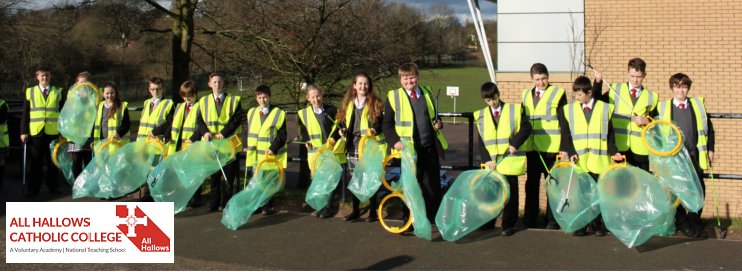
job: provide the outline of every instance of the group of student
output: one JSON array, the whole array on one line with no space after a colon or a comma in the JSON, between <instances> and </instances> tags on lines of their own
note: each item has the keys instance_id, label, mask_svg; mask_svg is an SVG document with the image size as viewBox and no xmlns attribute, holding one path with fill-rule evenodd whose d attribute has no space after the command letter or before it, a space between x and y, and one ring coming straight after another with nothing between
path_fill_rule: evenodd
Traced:
<instances>
[{"instance_id":1,"label":"group of student","mask_svg":"<svg viewBox=\"0 0 742 272\"><path fill-rule=\"evenodd\" d=\"M574 98L569 103L564 89L550 85L547 67L537 62L529 69L533 86L524 89L519 103L502 102L497 84L485 82L480 91L486 107L473 113L478 130L482 162L505 176L510 186L510 196L502 215L502 236L512 236L517 229L538 227L540 182L560 155L563 160L570 160L591 174L595 179L611 162L625 159L631 164L649 172L648 151L641 142L641 130L649 121L647 116L674 120L685 135L685 143L705 191L702 175L713 159L714 141L713 127L707 116L703 98L687 96L692 82L686 74L674 74L668 82L674 98L661 102L658 94L645 88L642 83L646 75L646 62L636 57L628 62L628 82L611 84L609 90L603 92L602 72L594 70L594 82L583 76L576 78L572 87ZM361 72L353 76L339 108L323 103L323 90L313 83L306 86L307 107L298 111L298 127L310 160L320 147L347 138L345 147L337 157L352 172L359 160L359 142L362 136L370 135L392 153L402 151L405 141L412 141L417 157L415 174L422 190L428 218L433 223L442 198L440 179L440 160L447 146L430 87L419 84L419 69L413 62L399 66L400 87L387 92L385 103L377 94L370 76ZM267 85L255 88L256 106L245 112L241 105L241 97L225 92L223 75L212 73L207 84L213 92L198 99L194 81L183 82L179 93L185 102L175 105L173 101L163 97L163 79L151 78L147 84L151 98L144 102L136 139L151 137L167 139L170 152L185 149L190 143L201 140L223 139L241 133L243 123L247 129L245 144L247 177L251 176L259 162L268 156L276 158L285 169L287 165L286 112L270 103L272 93ZM64 102L61 89L50 85L51 73L46 67L36 70L37 86L26 89L21 126L21 142L30 144L32 162L27 197L38 195L41 184L42 165L47 165L46 182L52 195L60 192L48 149L50 142L58 137L57 119ZM103 87L103 101L99 103L91 140L129 139L130 120L126 102L122 101L115 85L110 83ZM237 160L224 166L225 180L219 172L211 176L209 210L220 211L239 188L236 176L238 169ZM679 205L676 217L677 227L687 236L706 237L699 213L688 213ZM518 178L526 174L524 214L521 227L517 227L519 202ZM7 127L2 122L0 128L0 170L7 145ZM360 200L353 198L351 213L343 217L347 222L360 218ZM606 230L599 217L589 225L595 235L606 235ZM333 217L333 198L328 205L315 214L320 218ZM546 229L559 229L546 202ZM265 215L273 213L273 204L270 200L260 211ZM0 100L0 122L5 121L7 106ZM191 204L199 206L201 193L196 192ZM78 82L89 81L89 73L80 73ZM83 144L71 152L91 152ZM579 237L588 234L586 227L573 233ZM370 211L367 222L377 221L376 213ZM80 154L74 160L89 160L89 155ZM376 197L371 197L370 208L375 211ZM494 228L494 220L482 228Z\"/></svg>"}]
</instances>

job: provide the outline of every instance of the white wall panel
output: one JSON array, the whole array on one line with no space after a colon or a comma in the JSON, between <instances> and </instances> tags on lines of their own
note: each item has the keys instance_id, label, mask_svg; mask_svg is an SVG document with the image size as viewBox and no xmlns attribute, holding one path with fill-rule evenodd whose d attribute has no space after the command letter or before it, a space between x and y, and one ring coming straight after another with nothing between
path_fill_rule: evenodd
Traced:
<instances>
[{"instance_id":1,"label":"white wall panel","mask_svg":"<svg viewBox=\"0 0 742 272\"><path fill-rule=\"evenodd\" d=\"M570 64L572 61L569 54L570 48L569 43L498 43L498 72L528 72L532 64L538 62L545 64L550 72L569 72L571 69ZM580 43L577 45L578 50L582 50L584 44ZM581 61L576 59L574 64L579 65Z\"/></svg>"}]
</instances>

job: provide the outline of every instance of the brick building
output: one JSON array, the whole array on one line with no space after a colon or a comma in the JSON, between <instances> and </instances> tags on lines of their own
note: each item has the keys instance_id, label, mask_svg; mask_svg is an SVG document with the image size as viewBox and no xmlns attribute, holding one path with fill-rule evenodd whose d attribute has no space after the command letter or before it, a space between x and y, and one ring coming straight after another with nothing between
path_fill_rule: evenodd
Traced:
<instances>
[{"instance_id":1,"label":"brick building","mask_svg":"<svg viewBox=\"0 0 742 272\"><path fill-rule=\"evenodd\" d=\"M688 74L694 82L689 95L706 97L708 113L742 113L742 97L737 90L739 79L734 75L742 71L742 19L742 1L724 0L692 1L688 0L670 1L568 0L562 1L536 0L498 1L498 50L496 79L503 93L503 99L510 102L519 101L522 89L531 85L528 70L534 61L544 62L550 69L550 82L568 90L567 95L571 99L571 80L582 68L573 69L583 60L604 71L604 76L609 82L626 81L627 61L638 56L647 62L647 76L644 83L647 88L657 92L663 101L672 97L667 81L672 74L680 72ZM715 173L742 175L742 159L738 158L742 150L742 119L728 119L712 118L716 133ZM721 216L742 217L742 180L730 180L716 179ZM706 206L703 217L715 216L710 179L706 179L707 187ZM575 49L585 53L582 58L570 56L569 51Z\"/></svg>"}]
</instances>

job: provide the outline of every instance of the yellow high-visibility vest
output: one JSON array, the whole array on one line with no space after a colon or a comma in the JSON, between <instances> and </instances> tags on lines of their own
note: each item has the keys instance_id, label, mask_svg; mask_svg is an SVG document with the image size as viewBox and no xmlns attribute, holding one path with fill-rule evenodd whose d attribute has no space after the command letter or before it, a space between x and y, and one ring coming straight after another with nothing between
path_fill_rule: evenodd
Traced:
<instances>
[{"instance_id":1,"label":"yellow high-visibility vest","mask_svg":"<svg viewBox=\"0 0 742 272\"><path fill-rule=\"evenodd\" d=\"M117 131L123 118L124 111L127 109L128 103L123 101L121 107L117 109L117 112L113 114L112 118L108 118L107 129L107 135L105 135L105 138L112 138ZM101 135L101 130L102 122L103 118L107 118L107 116L103 116L103 109L105 106L105 100L99 103L96 117L93 130L93 135L95 140L100 139ZM129 142L129 132L127 132L126 135L119 135L122 141L122 145Z\"/></svg>"},{"instance_id":2,"label":"yellow high-visibility vest","mask_svg":"<svg viewBox=\"0 0 742 272\"><path fill-rule=\"evenodd\" d=\"M248 110L247 117L247 123L248 129L246 150L246 167L252 167L255 171L258 164L266 158L265 152L270 149L271 144L284 123L286 112L277 107L271 107L270 111L263 122L261 122L260 111L257 106ZM281 164L284 169L287 167L287 144L285 143L274 155ZM272 164L269 165L265 164L263 165L272 166Z\"/></svg>"},{"instance_id":3,"label":"yellow high-visibility vest","mask_svg":"<svg viewBox=\"0 0 742 272\"><path fill-rule=\"evenodd\" d=\"M709 134L708 125L708 116L705 107L705 101L703 97L695 97L693 98L688 98L694 111L696 121L696 125L698 133L697 138L697 145L699 156L699 164L702 170L708 170L708 132ZM661 102L659 109L659 116L664 120L672 121L671 117L672 107L672 99Z\"/></svg>"},{"instance_id":4,"label":"yellow high-visibility vest","mask_svg":"<svg viewBox=\"0 0 742 272\"><path fill-rule=\"evenodd\" d=\"M314 159L316 155L316 151L325 144L331 137L337 127L337 120L333 125L331 130L327 136L323 136L322 128L314 113L312 106L311 105L306 108L301 109L298 113L300 120L307 130L309 138L307 142L311 143L313 148L309 150L307 156L308 164L312 173L314 172ZM344 154L335 154L339 163L346 163L347 160ZM323 142L323 138L325 138L325 142Z\"/></svg>"},{"instance_id":5,"label":"yellow high-visibility vest","mask_svg":"<svg viewBox=\"0 0 742 272\"><path fill-rule=\"evenodd\" d=\"M187 102L177 104L174 114L171 129L171 139L166 146L168 155L178 151L176 148L179 141L180 143L180 150L184 150L187 148L186 141L196 132L196 120L198 108L198 101L191 106L191 110L185 115Z\"/></svg>"},{"instance_id":6,"label":"yellow high-visibility vest","mask_svg":"<svg viewBox=\"0 0 742 272\"><path fill-rule=\"evenodd\" d=\"M224 101L222 101L222 108L220 113L217 113L217 106L213 94L210 94L203 97L198 101L199 109L201 115L208 129L211 134L218 134L229 121L231 117L237 109L241 99L241 97L228 94L225 93ZM234 131L241 132L241 125ZM225 138L231 135L223 135Z\"/></svg>"},{"instance_id":7,"label":"yellow high-visibility vest","mask_svg":"<svg viewBox=\"0 0 742 272\"><path fill-rule=\"evenodd\" d=\"M610 154L608 152L608 122L612 118L613 106L596 100L593 106L590 120L587 121L580 102L572 102L566 105L563 110L570 127L570 132L575 150L579 157L577 165L583 169L592 173L600 174L604 168L610 165Z\"/></svg>"},{"instance_id":8,"label":"yellow high-visibility vest","mask_svg":"<svg viewBox=\"0 0 742 272\"><path fill-rule=\"evenodd\" d=\"M410 101L407 97L408 96L404 88L399 88L394 90L390 90L387 94L387 98L394 112L395 130L400 138L411 141L413 140L413 130L415 127L414 113ZM434 121L436 111L433 105L431 97L431 90L429 86L419 86L423 97L425 98L431 123ZM447 150L448 144L446 139L440 130L434 132L437 138L440 142L443 150ZM398 152L399 151L393 148L392 153Z\"/></svg>"},{"instance_id":9,"label":"yellow high-visibility vest","mask_svg":"<svg viewBox=\"0 0 742 272\"><path fill-rule=\"evenodd\" d=\"M641 139L641 132L644 129L631 120L634 114L641 116L645 115L656 108L660 97L654 92L647 89L643 89L635 104L633 104L630 94L628 83L622 83L619 85L615 84L611 84L612 88L619 92L620 98L617 98L614 91L609 91L609 104L612 104L614 109L612 122L615 133L616 146L621 153L630 150L634 153L640 155L648 155L649 152L644 145Z\"/></svg>"},{"instance_id":10,"label":"yellow high-visibility vest","mask_svg":"<svg viewBox=\"0 0 742 272\"><path fill-rule=\"evenodd\" d=\"M534 98L530 88L524 89L522 93L522 104L524 108L526 116L531 124L533 130L531 136L523 145L526 151L533 151L553 153L558 152L561 140L557 115L558 104L564 93L564 89L553 86L549 86L543 93L538 103L534 105Z\"/></svg>"},{"instance_id":11,"label":"yellow high-visibility vest","mask_svg":"<svg viewBox=\"0 0 742 272\"><path fill-rule=\"evenodd\" d=\"M144 103L144 109L141 116L138 130L138 134L137 139L143 139L147 138L150 132L156 127L162 124L166 121L167 116L172 109L173 104L172 100L163 98L154 108L154 110L150 111L151 99L147 99Z\"/></svg>"},{"instance_id":12,"label":"yellow high-visibility vest","mask_svg":"<svg viewBox=\"0 0 742 272\"><path fill-rule=\"evenodd\" d=\"M368 113L368 106L364 106L361 116L359 120L366 120L359 123L359 128L361 135L367 135L369 128L373 123L369 118ZM377 132L378 134L373 138L379 143L379 147L384 155L385 157L386 155L387 146L383 132ZM355 104L351 100L346 108L345 117L345 125L350 125L352 116L355 110ZM362 148L358 145L356 148L357 152ZM352 135L345 135L349 137L352 137Z\"/></svg>"},{"instance_id":13,"label":"yellow high-visibility vest","mask_svg":"<svg viewBox=\"0 0 742 272\"><path fill-rule=\"evenodd\" d=\"M497 128L495 127L493 117L489 106L477 111L473 113L481 139L490 156L490 160L496 163L505 155L509 153L510 142L510 138L516 134L520 129L522 106L519 104L503 103ZM521 175L525 174L526 166L525 145L521 145L516 153L508 155L496 165L496 169L500 174L507 175Z\"/></svg>"},{"instance_id":14,"label":"yellow high-visibility vest","mask_svg":"<svg viewBox=\"0 0 742 272\"><path fill-rule=\"evenodd\" d=\"M29 102L30 107L29 118L29 133L33 136L38 135L43 130L46 135L58 135L59 104L62 97L62 89L53 86L52 85L46 99L38 85L31 88L26 88L26 98Z\"/></svg>"}]
</instances>

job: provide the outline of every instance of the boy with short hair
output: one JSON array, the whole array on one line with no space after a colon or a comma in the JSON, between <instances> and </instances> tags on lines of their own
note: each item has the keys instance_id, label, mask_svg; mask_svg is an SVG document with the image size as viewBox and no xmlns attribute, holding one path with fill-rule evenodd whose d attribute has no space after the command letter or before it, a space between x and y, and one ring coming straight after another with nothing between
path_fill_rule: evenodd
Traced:
<instances>
[{"instance_id":1,"label":"boy with short hair","mask_svg":"<svg viewBox=\"0 0 742 272\"><path fill-rule=\"evenodd\" d=\"M61 194L57 179L59 171L52 162L49 150L49 144L60 136L57 129L59 113L66 100L66 96L62 94L62 89L50 84L51 76L51 69L44 67L38 67L35 72L38 85L26 89L21 122L21 142L25 144L30 142L30 174L25 197L29 198L38 195L42 183L43 163L47 168L45 179L50 193L56 195Z\"/></svg>"},{"instance_id":2,"label":"boy with short hair","mask_svg":"<svg viewBox=\"0 0 742 272\"><path fill-rule=\"evenodd\" d=\"M540 188L542 175L547 178L549 169L555 162L561 139L557 115L560 108L567 103L564 89L549 84L549 72L545 65L540 63L534 63L530 69L530 75L534 86L523 90L522 97L522 104L526 115L532 127L532 132L531 136L524 145L528 166L525 193L525 201L523 222L525 226L531 228L536 226L539 210ZM547 200L546 217L546 229L559 229L559 225L552 216Z\"/></svg>"},{"instance_id":3,"label":"boy with short hair","mask_svg":"<svg viewBox=\"0 0 742 272\"><path fill-rule=\"evenodd\" d=\"M239 133L245 115L241 106L241 97L229 94L224 91L224 80L222 75L218 73L213 73L209 75L209 83L212 93L199 99L199 113L196 120L199 131L203 132L202 138L209 142L212 138L219 139L223 139L231 136L235 133ZM237 188L235 181L235 177L238 170L237 159L222 167L227 180L222 180L222 171L215 173L211 176L211 196L210 211L221 211L225 206Z\"/></svg>"},{"instance_id":4,"label":"boy with short hair","mask_svg":"<svg viewBox=\"0 0 742 272\"><path fill-rule=\"evenodd\" d=\"M600 173L610 164L611 154L614 161L622 160L621 154L617 150L614 141L614 135L611 120L613 113L613 105L605 103L594 98L590 79L583 76L578 76L573 83L574 101L564 106L558 115L562 137L560 145L560 154L562 158L568 159L587 172L588 172L596 182ZM593 232L597 236L605 236L606 230L599 215L592 223ZM574 232L574 236L585 236L587 226Z\"/></svg>"},{"instance_id":5,"label":"boy with short hair","mask_svg":"<svg viewBox=\"0 0 742 272\"><path fill-rule=\"evenodd\" d=\"M270 88L264 84L256 88L256 99L258 106L249 109L246 116L248 132L246 139L246 176L252 176L255 172L257 166L266 156L271 155L281 162L281 166L285 169L287 166L287 145L286 114L283 110L270 104L271 92ZM266 215L274 213L273 206L273 201L271 198L262 208L261 214Z\"/></svg>"},{"instance_id":6,"label":"boy with short hair","mask_svg":"<svg viewBox=\"0 0 742 272\"><path fill-rule=\"evenodd\" d=\"M693 81L686 74L678 73L671 76L669 80L669 86L673 94L673 98L661 102L658 107L659 111L659 118L671 121L678 125L684 136L684 145L688 152L701 184L705 196L706 187L703 177L703 171L709 168L713 160L715 137L712 123L706 111L704 97L687 97ZM707 238L708 236L700 219L701 209L697 213L687 212L683 206L678 206L676 214L676 227L688 237Z\"/></svg>"},{"instance_id":7,"label":"boy with short hair","mask_svg":"<svg viewBox=\"0 0 742 272\"><path fill-rule=\"evenodd\" d=\"M436 119L437 109L433 105L432 90L429 86L418 86L419 69L414 63L408 63L400 66L398 70L402 87L388 92L384 110L383 125L383 130L388 143L392 144L393 152L400 152L404 146L402 141L412 140L417 156L416 166L417 170L416 177L421 186L423 196L425 203L428 221L434 222L442 198L440 182L440 170L439 153L447 148L447 144L441 132L442 122ZM440 144L440 148L436 147Z\"/></svg>"},{"instance_id":8,"label":"boy with short hair","mask_svg":"<svg viewBox=\"0 0 742 272\"><path fill-rule=\"evenodd\" d=\"M602 72L595 70L595 88L594 95L596 99L606 102L614 106L614 110L612 122L616 134L615 139L616 145L619 151L626 154L626 159L629 164L640 168L649 171L648 151L642 142L641 137L643 126L649 123L647 116L656 116L659 97L656 92L650 91L643 86L643 81L646 76L646 62L640 58L633 58L628 63L628 70L627 74L629 81L625 83L617 83L611 84L607 94L602 92Z\"/></svg>"},{"instance_id":9,"label":"boy with short hair","mask_svg":"<svg viewBox=\"0 0 742 272\"><path fill-rule=\"evenodd\" d=\"M137 135L137 140L142 140L148 137L156 137L161 139L166 137L169 132L168 126L171 122L174 112L172 111L173 105L173 101L163 97L164 87L164 80L158 77L153 77L148 82L148 90L152 98L147 99L143 104L143 110L140 118L140 122Z\"/></svg>"},{"instance_id":10,"label":"boy with short hair","mask_svg":"<svg viewBox=\"0 0 742 272\"><path fill-rule=\"evenodd\" d=\"M525 174L526 164L526 158L523 144L525 143L531 133L531 125L526 116L521 104L505 103L500 100L500 93L497 85L491 82L486 82L481 86L480 93L485 102L488 106L473 113L480 137L480 148L481 160L491 169L495 169L507 178L510 188L509 202L504 206L502 221L502 236L509 236L515 233L514 228L518 218L519 199L518 176ZM485 228L494 227L494 219L485 226Z\"/></svg>"}]
</instances>

